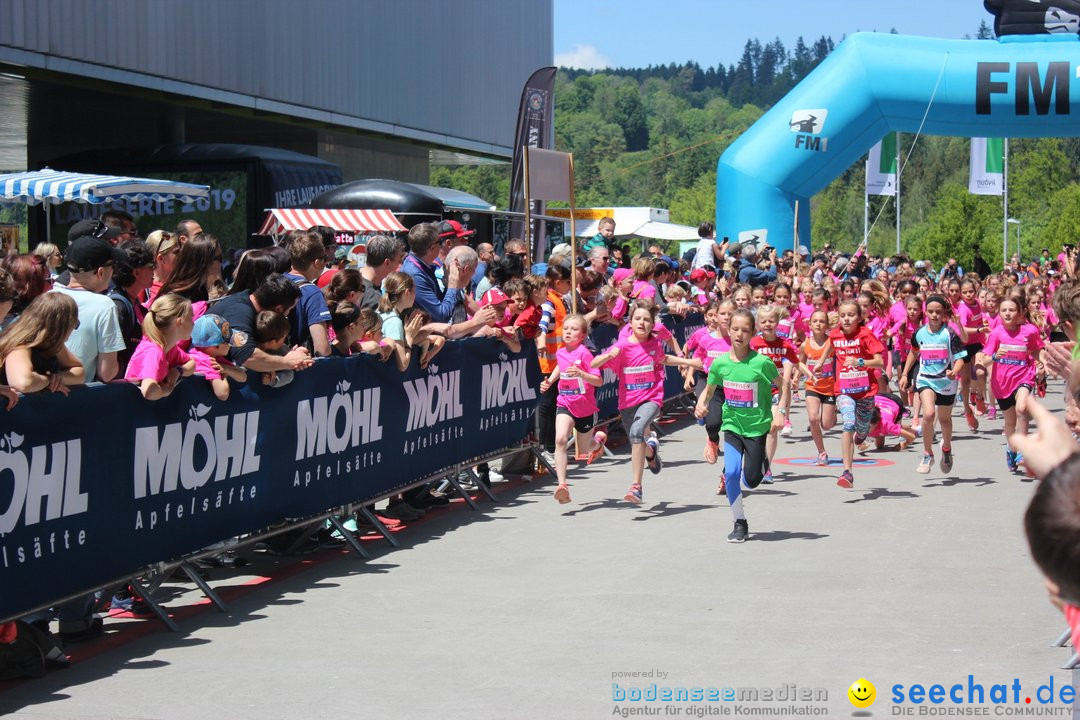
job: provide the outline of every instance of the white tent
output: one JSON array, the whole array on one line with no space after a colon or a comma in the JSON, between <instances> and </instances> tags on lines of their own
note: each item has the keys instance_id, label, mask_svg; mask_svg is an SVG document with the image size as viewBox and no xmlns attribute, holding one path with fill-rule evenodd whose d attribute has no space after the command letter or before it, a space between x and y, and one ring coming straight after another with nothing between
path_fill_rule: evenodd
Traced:
<instances>
[{"instance_id":1,"label":"white tent","mask_svg":"<svg viewBox=\"0 0 1080 720\"><path fill-rule=\"evenodd\" d=\"M575 237L593 237L598 231L598 222L603 217L612 217L616 222L615 237L636 237L654 240L677 241L699 241L696 227L669 223L670 212L666 209L643 207L620 207L616 208L591 208L577 209L575 215ZM569 211L560 209L548 209L549 214L569 218Z\"/></svg>"}]
</instances>

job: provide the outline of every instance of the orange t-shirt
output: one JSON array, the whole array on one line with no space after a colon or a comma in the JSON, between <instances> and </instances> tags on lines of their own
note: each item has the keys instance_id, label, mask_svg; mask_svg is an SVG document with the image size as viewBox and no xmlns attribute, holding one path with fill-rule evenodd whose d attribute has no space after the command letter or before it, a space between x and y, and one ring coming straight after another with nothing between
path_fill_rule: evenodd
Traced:
<instances>
[{"instance_id":1,"label":"orange t-shirt","mask_svg":"<svg viewBox=\"0 0 1080 720\"><path fill-rule=\"evenodd\" d=\"M822 395L829 396L834 395L835 366L836 360L834 354L826 364L817 380L807 379L805 383L806 390ZM802 350L806 357L806 364L812 371L818 363L823 353L823 347L814 347L812 337L807 337L802 346Z\"/></svg>"}]
</instances>

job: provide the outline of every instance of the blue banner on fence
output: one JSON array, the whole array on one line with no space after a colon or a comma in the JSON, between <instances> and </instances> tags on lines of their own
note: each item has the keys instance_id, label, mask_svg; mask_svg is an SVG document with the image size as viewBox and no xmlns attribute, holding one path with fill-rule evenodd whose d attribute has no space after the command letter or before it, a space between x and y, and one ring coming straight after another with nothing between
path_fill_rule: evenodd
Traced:
<instances>
[{"instance_id":1,"label":"blue banner on fence","mask_svg":"<svg viewBox=\"0 0 1080 720\"><path fill-rule=\"evenodd\" d=\"M321 360L278 390L255 383L234 388L229 401L219 402L201 377L183 380L169 398L147 403L132 384L121 383L73 389L69 398L47 392L26 397L9 413L0 412L0 619L68 594L89 589L150 564L179 557L228 538L262 529L281 520L314 515L345 504L370 500L467 459L511 446L526 436L538 396L539 367L531 348L515 354L501 344L484 338L448 343L424 371L415 362L405 374L368 356Z\"/></svg>"},{"instance_id":2,"label":"blue banner on fence","mask_svg":"<svg viewBox=\"0 0 1080 720\"><path fill-rule=\"evenodd\" d=\"M698 329L704 326L703 314L691 313L684 318L672 315L661 315L660 320L670 331L682 348L687 340ZM609 418L618 414L618 385L616 375L610 371L604 371L602 387L597 388L596 395L600 418ZM598 352L602 352L615 342L620 330L612 325L599 325L592 330L590 338ZM665 381L665 400L684 393L683 387L684 379L678 368L669 366L666 370Z\"/></svg>"}]
</instances>

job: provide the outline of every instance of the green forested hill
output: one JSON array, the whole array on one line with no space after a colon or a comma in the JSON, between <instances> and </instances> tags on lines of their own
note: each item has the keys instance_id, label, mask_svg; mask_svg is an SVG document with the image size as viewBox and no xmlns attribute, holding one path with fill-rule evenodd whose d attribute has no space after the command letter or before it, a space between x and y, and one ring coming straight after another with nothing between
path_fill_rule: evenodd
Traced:
<instances>
[{"instance_id":1,"label":"green forested hill","mask_svg":"<svg viewBox=\"0 0 1080 720\"><path fill-rule=\"evenodd\" d=\"M758 40L748 41L738 65L701 69L696 63L594 72L560 69L556 81L555 132L557 149L574 152L578 206L649 206L670 208L672 222L694 225L715 215L715 166L721 152L834 49L832 38L823 37L808 45L801 40L789 51L778 39L764 45ZM901 178L902 246L905 252L937 261L954 254L966 265L977 245L990 263L1001 262L1002 198L967 194L968 139L924 136L918 138ZM1010 140L1009 175L1010 215L1021 220L1023 251L1027 258L1042 248L1080 239L1080 138ZM817 247L826 242L853 249L862 237L864 166L860 161L812 201L813 242ZM509 165L432 169L432 184L458 187L505 207L509 196ZM871 252L888 254L895 246L895 207L890 199L871 197L871 221L881 213L871 236ZM901 135L901 158L907 158L916 136ZM977 36L991 36L984 22ZM1015 249L1015 234L1010 234L1010 253Z\"/></svg>"}]
</instances>

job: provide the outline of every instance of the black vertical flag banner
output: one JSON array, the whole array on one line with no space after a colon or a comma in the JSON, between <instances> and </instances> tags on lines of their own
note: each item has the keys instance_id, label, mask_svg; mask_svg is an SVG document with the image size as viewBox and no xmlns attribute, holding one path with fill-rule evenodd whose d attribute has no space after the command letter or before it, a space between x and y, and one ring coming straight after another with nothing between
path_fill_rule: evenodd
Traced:
<instances>
[{"instance_id":1,"label":"black vertical flag banner","mask_svg":"<svg viewBox=\"0 0 1080 720\"><path fill-rule=\"evenodd\" d=\"M527 81L522 92L513 147L512 170L509 211L525 213L525 200L523 170L523 146L552 149L553 143L553 118L555 67L545 67L534 72ZM524 220L515 219L510 222L509 238L524 238ZM532 212L543 214L543 201L534 201ZM541 239L535 228L539 226L539 221L534 221L533 238ZM541 244L534 241L534 246Z\"/></svg>"}]
</instances>

